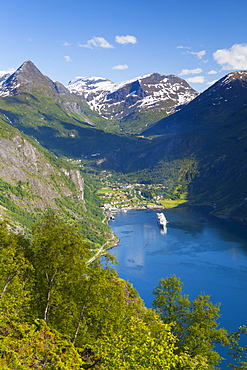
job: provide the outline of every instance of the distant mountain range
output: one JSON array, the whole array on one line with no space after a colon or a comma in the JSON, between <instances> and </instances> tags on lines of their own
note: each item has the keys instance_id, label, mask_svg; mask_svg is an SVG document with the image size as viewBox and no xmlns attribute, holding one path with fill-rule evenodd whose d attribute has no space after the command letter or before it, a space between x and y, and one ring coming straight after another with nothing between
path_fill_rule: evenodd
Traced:
<instances>
[{"instance_id":1,"label":"distant mountain range","mask_svg":"<svg viewBox=\"0 0 247 370\"><path fill-rule=\"evenodd\" d=\"M83 118L92 125L110 132L138 134L154 123L178 110L195 98L198 94L186 81L178 77L171 75L162 75L155 73L120 83L114 83L108 79L97 77L78 77L69 82L68 86L64 86L58 82L54 82L42 74L31 61L27 61L12 74L8 72L4 73L0 76L0 97L14 96L34 88L33 82L35 77L35 85L38 86L40 80L43 91L45 87L50 89L49 93L52 97L57 99L60 104L69 111L78 114L85 113L85 103L87 103L87 114L91 110L90 116L95 118L92 121L87 115L79 118Z\"/></svg>"},{"instance_id":2,"label":"distant mountain range","mask_svg":"<svg viewBox=\"0 0 247 370\"><path fill-rule=\"evenodd\" d=\"M67 87L70 92L78 96L82 96L89 105L91 109L97 112L102 116L110 120L118 120L117 124L112 123L111 129L117 132L140 133L143 129L159 119L164 117L174 112L195 98L198 94L185 80L173 75L161 75L157 73L153 73L148 75L139 77L120 83L115 83L107 79L99 77L78 77L69 82Z\"/></svg>"},{"instance_id":3,"label":"distant mountain range","mask_svg":"<svg viewBox=\"0 0 247 370\"><path fill-rule=\"evenodd\" d=\"M63 85L58 82L54 82L46 76L43 75L40 71L31 61L27 61L6 79L2 83L0 90L0 112L4 121L19 129L26 134L33 137L49 150L59 156L99 159L102 164L104 163L117 170L124 171L128 166L127 160L136 155L134 151L149 145L149 140L139 138L132 136L115 135L99 129L105 127L107 120L91 110L87 103L80 97L73 95Z\"/></svg>"},{"instance_id":4,"label":"distant mountain range","mask_svg":"<svg viewBox=\"0 0 247 370\"><path fill-rule=\"evenodd\" d=\"M199 95L181 80L173 76L149 75L117 86L108 81L91 79L92 90L90 94L90 82L84 80L84 92L76 93L72 88L81 86L82 80L69 84L69 89L58 82L54 82L42 74L32 62L27 61L14 73L3 78L0 88L0 118L6 127L10 125L39 141L40 144L56 155L72 158L82 158L93 166L99 169L108 169L133 176L140 181L157 181L169 187L170 191L175 197L187 191L189 203L213 205L215 215L231 218L247 224L247 196L246 192L247 170L247 71L241 71L230 73ZM180 110L159 120L157 110L166 115L179 107ZM101 117L107 111L114 119ZM110 113L114 103L119 109ZM132 130L133 134L129 135L125 133ZM167 100L164 98L169 89Z\"/></svg>"}]
</instances>

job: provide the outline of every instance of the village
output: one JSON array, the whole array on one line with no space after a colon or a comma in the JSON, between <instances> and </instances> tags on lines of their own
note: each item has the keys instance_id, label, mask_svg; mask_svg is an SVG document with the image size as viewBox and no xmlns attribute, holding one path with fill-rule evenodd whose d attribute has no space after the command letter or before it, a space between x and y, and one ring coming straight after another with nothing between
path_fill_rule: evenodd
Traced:
<instances>
[{"instance_id":1,"label":"village","mask_svg":"<svg viewBox=\"0 0 247 370\"><path fill-rule=\"evenodd\" d=\"M102 203L102 207L105 215L109 217L110 219L114 219L114 214L120 212L126 212L132 209L158 209L169 208L174 207L184 202L184 200L175 201L175 200L165 198L166 189L163 184L138 184L140 183L130 184L116 183L112 184L108 183L107 186L103 187L97 192L101 199Z\"/></svg>"},{"instance_id":2,"label":"village","mask_svg":"<svg viewBox=\"0 0 247 370\"><path fill-rule=\"evenodd\" d=\"M116 174L110 171L103 170L98 172L94 169L87 166L86 167L83 159L76 160L72 158L66 160L70 162L83 172L88 172L88 168L92 178L98 179L101 185L97 193L101 200L101 207L105 215L108 219L113 218L115 213L122 212L126 212L132 209L164 209L176 207L188 202L188 192L180 193L178 197L174 195L168 187L161 183L143 184L145 183L130 183L120 177L117 179ZM100 153L92 154L93 155L97 155Z\"/></svg>"}]
</instances>

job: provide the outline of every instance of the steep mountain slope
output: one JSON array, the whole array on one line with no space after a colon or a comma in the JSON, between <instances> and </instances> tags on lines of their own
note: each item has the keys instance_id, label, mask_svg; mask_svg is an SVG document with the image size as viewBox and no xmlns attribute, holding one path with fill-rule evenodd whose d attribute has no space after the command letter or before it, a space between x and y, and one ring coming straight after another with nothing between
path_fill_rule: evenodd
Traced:
<instances>
[{"instance_id":1,"label":"steep mountain slope","mask_svg":"<svg viewBox=\"0 0 247 370\"><path fill-rule=\"evenodd\" d=\"M0 174L1 191L0 200L2 206L6 207L4 213L8 214L13 213L17 215L19 210L28 217L28 212L40 211L49 208L55 209L59 212L60 205L57 204L57 200L68 199L77 199L80 205L82 214L84 206L84 181L77 172L78 178L77 183L70 180L70 176L76 175L76 170L59 169L55 159L47 152L36 144L31 142L30 139L0 119L0 159L1 161ZM76 212L71 209L71 215ZM66 210L69 212L69 205ZM73 207L73 201L70 205Z\"/></svg>"},{"instance_id":2,"label":"steep mountain slope","mask_svg":"<svg viewBox=\"0 0 247 370\"><path fill-rule=\"evenodd\" d=\"M104 120L97 113L93 112L85 102L72 95L60 82L54 82L48 77L42 74L38 68L30 61L26 61L12 74L3 76L0 86L0 97L9 98L7 105L14 104L17 106L18 102L24 112L23 116L29 116L28 112L33 108L42 109L32 117L33 125L37 124L41 125L42 121L49 120L49 114L51 110L54 117L56 117L55 112L59 110L58 116L66 118L70 117L71 122L75 122L75 119L87 124L93 125L102 123L104 126ZM46 115L42 114L46 111Z\"/></svg>"},{"instance_id":3,"label":"steep mountain slope","mask_svg":"<svg viewBox=\"0 0 247 370\"><path fill-rule=\"evenodd\" d=\"M218 216L234 218L247 224L247 199L246 194L247 172L247 135L246 131L247 123L247 71L239 71L228 74L190 103L182 110L167 118L162 120L144 133L146 135L164 135L155 140L166 142L168 137L170 138L170 146L175 136L179 143L176 147L181 156L194 156L198 163L198 173L193 180L191 189L195 203L204 203L213 205ZM187 141L187 148L181 149Z\"/></svg>"},{"instance_id":4,"label":"steep mountain slope","mask_svg":"<svg viewBox=\"0 0 247 370\"><path fill-rule=\"evenodd\" d=\"M109 119L107 128L117 132L139 133L147 126L161 118L173 113L179 106L186 104L196 97L199 94L193 89L189 85L185 80L172 75L161 75L157 73L139 77L135 79L119 83L115 83L104 78L90 77L92 78L78 77L68 83L67 87L72 93L83 97L90 106L92 110L96 111L103 116ZM111 122L111 120L117 120L118 122Z\"/></svg>"},{"instance_id":5,"label":"steep mountain slope","mask_svg":"<svg viewBox=\"0 0 247 370\"><path fill-rule=\"evenodd\" d=\"M79 170L67 162L59 160L52 155L37 143L7 123L0 119L0 219L8 219L13 226L18 228L23 227L29 229L40 213L52 210L61 216L80 222L85 237L96 243L103 243L109 236L109 230L102 222L103 216L99 214L97 205L91 204L85 194L85 189L90 194L87 183L82 176Z\"/></svg>"},{"instance_id":6,"label":"steep mountain slope","mask_svg":"<svg viewBox=\"0 0 247 370\"><path fill-rule=\"evenodd\" d=\"M143 132L145 136L165 134L169 132L188 132L194 130L198 130L211 129L227 120L232 118L247 106L247 71L239 71L230 73L221 79L192 101L179 112L171 116L161 120L151 127Z\"/></svg>"},{"instance_id":7,"label":"steep mountain slope","mask_svg":"<svg viewBox=\"0 0 247 370\"><path fill-rule=\"evenodd\" d=\"M49 78L43 75L32 62L28 61L23 64L17 71L4 81L0 90L0 116L3 120L39 141L43 146L58 156L62 156L91 159L104 166L121 171L127 170L129 161L131 166L131 158L135 157L136 151L150 146L150 140L134 137L127 137L104 132L104 131L93 127L92 120L98 119L98 123L104 125L104 121L91 111L87 104L80 102L79 98L74 96L61 84L52 82ZM74 113L76 109L79 113ZM80 109L84 112L80 113Z\"/></svg>"}]
</instances>

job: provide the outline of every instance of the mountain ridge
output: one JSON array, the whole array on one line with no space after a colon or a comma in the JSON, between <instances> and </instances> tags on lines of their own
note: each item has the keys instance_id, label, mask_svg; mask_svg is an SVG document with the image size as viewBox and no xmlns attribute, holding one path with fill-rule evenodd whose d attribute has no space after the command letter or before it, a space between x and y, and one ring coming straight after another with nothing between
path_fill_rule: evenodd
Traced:
<instances>
[{"instance_id":1,"label":"mountain ridge","mask_svg":"<svg viewBox=\"0 0 247 370\"><path fill-rule=\"evenodd\" d=\"M176 112L174 115L165 118L157 122L150 128L142 132L144 136L165 134L169 132L180 131L177 123L183 123L183 127L189 130L200 126L206 124L212 120L219 122L222 122L240 109L247 105L247 71L236 71L228 74L212 85L184 107L180 112Z\"/></svg>"},{"instance_id":2,"label":"mountain ridge","mask_svg":"<svg viewBox=\"0 0 247 370\"><path fill-rule=\"evenodd\" d=\"M19 102L23 107L25 106L38 105L41 100L47 108L47 114L41 113L42 117L37 120L46 120L46 117L49 113L49 108L53 103L53 110L55 105L60 108L64 109L64 113L70 116L72 120L75 119L89 125L94 126L100 121L104 126L104 120L96 113L91 110L86 102L71 94L65 86L59 82L54 82L47 76L43 75L39 69L38 69L31 60L25 62L14 72L7 76L0 85L0 97L8 99L15 103ZM39 95L39 99L35 99L35 95ZM21 101L20 101L19 97L21 97Z\"/></svg>"},{"instance_id":3,"label":"mountain ridge","mask_svg":"<svg viewBox=\"0 0 247 370\"><path fill-rule=\"evenodd\" d=\"M119 83L115 83L105 78L99 77L79 77L70 81L67 87L72 93L78 96L82 96L92 109L96 111L104 117L109 119L118 121L124 132L136 133L133 128L125 124L131 121L142 120L142 115L146 116L152 109L152 114L156 113L156 116L163 117L172 113L181 106L188 103L199 94L184 80L174 75L161 75L158 73L152 73L147 75L142 76ZM143 128L147 124L144 118Z\"/></svg>"}]
</instances>

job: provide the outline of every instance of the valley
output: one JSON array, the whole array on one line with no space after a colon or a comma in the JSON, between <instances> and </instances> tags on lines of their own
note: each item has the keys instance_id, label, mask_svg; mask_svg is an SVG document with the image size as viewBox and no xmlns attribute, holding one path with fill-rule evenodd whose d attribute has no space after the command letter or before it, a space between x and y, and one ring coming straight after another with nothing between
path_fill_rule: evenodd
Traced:
<instances>
[{"instance_id":1,"label":"valley","mask_svg":"<svg viewBox=\"0 0 247 370\"><path fill-rule=\"evenodd\" d=\"M186 193L180 195L179 199L174 199L168 198L168 189L162 184L127 184L120 181L110 181L108 180L102 188L98 190L97 194L100 196L102 203L102 207L105 215L108 215L109 218L116 213L123 212L134 209L151 209L172 208L187 202ZM112 176L109 173L107 177ZM101 181L102 183L102 176Z\"/></svg>"},{"instance_id":2,"label":"valley","mask_svg":"<svg viewBox=\"0 0 247 370\"><path fill-rule=\"evenodd\" d=\"M247 72L241 71L230 74L199 95L177 77L152 74L112 88L100 92L102 99L97 101L98 82L93 81L92 95L86 92L78 94L43 75L31 61L27 61L13 73L2 78L0 85L0 228L2 248L0 268L2 272L2 324L7 350L18 360L24 355L31 367L37 367L36 350L30 343L28 355L23 349L28 341L40 333L49 332L48 355L42 351L42 334L38 346L39 356L56 365L61 345L69 355L62 361L75 369L92 367L96 369L113 362L117 342L122 346L123 336L129 352L134 348L128 327L133 327L134 341L142 339L145 345L164 335L176 339L181 346L176 356L178 363L184 363L185 356L189 369L213 369L221 360L221 355L214 350L215 334L220 344L229 343L228 337L236 335L222 328L216 329L219 307L211 302L208 296L200 296L186 306L185 329L192 317L196 326L205 313L214 314L205 331L195 329L204 344L204 337L210 345L194 354L193 345L184 352L179 330L173 333L169 324L165 324L155 311L145 307L134 286L120 278L112 265L117 261L107 250L118 244L118 237L109 227L109 220L123 216L132 218L137 210L144 210L142 215L155 214L157 209L165 209L172 221L172 213L184 214L189 206L209 205L213 215L247 225L246 175ZM158 352L159 368L174 368L174 354L172 345L165 337ZM138 253L135 272L141 268L140 259L144 252L140 252L138 239L129 254ZM192 234L196 236L205 225L197 220L197 227L192 223ZM12 324L17 323L28 334L20 338ZM153 344L143 358L149 369ZM145 221L152 238L159 231L155 222L155 234L151 224ZM191 336L184 328L181 335L186 335L185 343L190 345ZM197 300L205 302L199 311L193 311ZM175 94L171 99L163 99L166 89ZM123 359L122 347L115 369ZM171 222L170 229L176 230L179 225ZM134 359L134 364L139 364L139 353ZM188 212L188 225L194 209ZM182 226L178 234L187 235ZM7 333L9 319L13 328ZM132 257L127 259L128 264L135 263ZM166 355L171 350L171 359ZM179 283L173 275L172 281ZM66 335L67 341L59 336ZM157 98L154 105L153 95Z\"/></svg>"},{"instance_id":3,"label":"valley","mask_svg":"<svg viewBox=\"0 0 247 370\"><path fill-rule=\"evenodd\" d=\"M1 2L0 117L0 370L247 370L247 81L246 0L170 1L93 0L87 1L14 1Z\"/></svg>"},{"instance_id":4,"label":"valley","mask_svg":"<svg viewBox=\"0 0 247 370\"><path fill-rule=\"evenodd\" d=\"M3 127L10 126L33 139L58 158L79 160L83 162L83 169L79 168L81 175L106 171L111 171L116 178L121 178L125 184L161 184L167 191L166 199L178 200L186 194L186 200L191 204L205 204L213 207L215 216L231 218L242 223L247 223L247 206L245 189L246 179L246 130L247 72L242 71L231 73L201 94L192 91L181 79L153 74L117 85L103 79L79 79L69 84L71 90L43 75L31 61L27 61L18 70L1 81L0 92L0 114ZM111 119L104 117L105 113L99 108L92 110L94 99L99 96L97 105L114 98L126 101L128 94L137 95L139 103L135 105L136 111L113 120L120 128L122 120L128 119L132 126L134 134L130 134L124 129L121 134L110 132L108 125L112 124ZM156 94L157 102L156 106L168 114L166 103L168 99L163 99L166 89L177 93L170 115L154 123L148 112L154 112L156 108L143 103L142 110L138 105L142 100L160 90L160 95ZM131 119L132 114L143 114L144 110L152 127L146 129L145 119L137 118L143 125L141 131ZM177 111L178 104L182 102L187 103ZM25 191L25 185L20 183L21 190ZM20 177L15 181L23 181Z\"/></svg>"}]
</instances>

